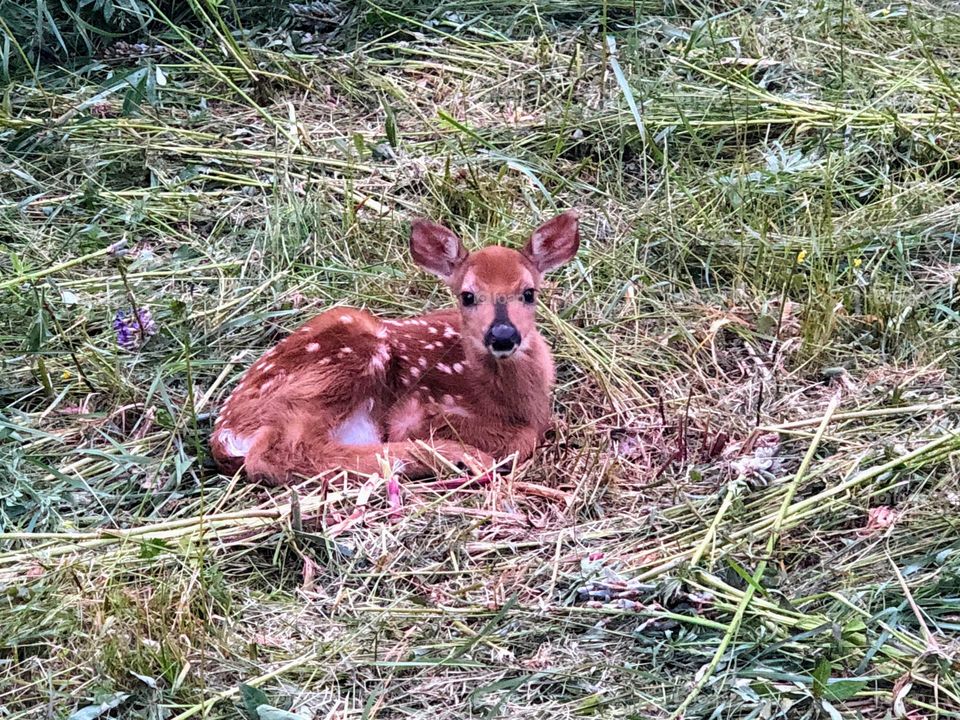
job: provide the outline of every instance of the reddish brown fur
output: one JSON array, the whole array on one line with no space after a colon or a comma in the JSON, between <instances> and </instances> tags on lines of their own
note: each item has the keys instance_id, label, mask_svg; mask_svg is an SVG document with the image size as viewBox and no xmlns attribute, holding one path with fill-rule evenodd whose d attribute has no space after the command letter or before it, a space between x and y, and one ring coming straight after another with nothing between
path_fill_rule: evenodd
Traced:
<instances>
[{"instance_id":1,"label":"reddish brown fur","mask_svg":"<svg viewBox=\"0 0 960 720\"><path fill-rule=\"evenodd\" d=\"M542 273L570 259L579 245L576 214L567 212L536 230L522 253L495 245L468 255L453 232L423 220L414 223L410 249L417 263L445 280L457 298L465 290L479 298L474 306L442 310L406 320L382 320L364 311L337 307L316 317L260 358L249 370L224 407L211 440L212 453L223 471L234 473L243 466L250 477L275 484L287 483L296 475L312 476L337 467L369 474L379 470L379 455L401 463L406 476L429 475L438 463L414 441L422 440L450 462L476 461L486 466L515 453L520 461L530 456L549 421L554 369L550 351L535 328L534 305L523 302L521 295L526 288L538 288ZM497 360L482 341L494 318L493 297L502 301L522 340L512 356Z\"/></svg>"}]
</instances>

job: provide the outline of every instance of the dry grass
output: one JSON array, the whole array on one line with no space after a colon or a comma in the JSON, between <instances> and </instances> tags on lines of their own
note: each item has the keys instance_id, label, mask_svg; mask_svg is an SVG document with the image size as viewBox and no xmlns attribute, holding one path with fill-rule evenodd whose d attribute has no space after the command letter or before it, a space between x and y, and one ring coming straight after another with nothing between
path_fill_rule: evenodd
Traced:
<instances>
[{"instance_id":1,"label":"dry grass","mask_svg":"<svg viewBox=\"0 0 960 720\"><path fill-rule=\"evenodd\" d=\"M6 719L81 716L288 718L267 705L318 718L647 718L958 717L960 394L958 300L958 21L938 5L786 0L749 10L722 3L502 4L328 4L268 30L256 27L226 43L215 15L149 40L163 46L144 58L123 47L69 69L47 64L12 81L0 113L0 339L4 358L0 441L0 712ZM404 483L402 514L390 507L382 478L358 486L340 479L271 491L215 474L206 458L206 438L219 405L251 360L310 315L336 302L404 315L448 300L406 257L405 220L418 212L458 227L470 244L514 242L556 210L573 206L584 216L583 249L576 263L553 277L540 312L559 364L555 427L534 460L490 486ZM118 348L112 325L115 313L149 308L160 332L135 352Z\"/></svg>"}]
</instances>

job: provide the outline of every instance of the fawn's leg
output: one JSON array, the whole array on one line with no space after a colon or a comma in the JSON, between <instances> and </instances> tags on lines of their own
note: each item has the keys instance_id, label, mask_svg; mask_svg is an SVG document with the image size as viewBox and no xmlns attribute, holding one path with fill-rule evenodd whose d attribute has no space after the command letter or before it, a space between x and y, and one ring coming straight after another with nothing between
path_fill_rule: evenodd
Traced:
<instances>
[{"instance_id":1,"label":"fawn's leg","mask_svg":"<svg viewBox=\"0 0 960 720\"><path fill-rule=\"evenodd\" d=\"M446 440L435 440L421 445L413 441L392 442L383 444L351 446L334 446L327 449L325 461L334 461L336 467L364 474L372 474L381 470L381 458L385 459L390 467L396 467L399 473L410 479L416 479L433 476L453 465L469 470L494 467L494 461L492 457L474 447Z\"/></svg>"},{"instance_id":2,"label":"fawn's leg","mask_svg":"<svg viewBox=\"0 0 960 720\"><path fill-rule=\"evenodd\" d=\"M412 441L393 442L384 444L346 445L314 438L313 442L292 438L278 428L270 427L260 429L245 459L245 468L249 478L271 485L285 485L295 480L297 476L314 476L328 471L345 470L363 474L373 474L381 471L381 457L391 465L399 464L398 471L408 478L415 479L432 476L449 467L440 458L455 466L493 468L494 459L478 449L451 441L439 440L427 443L425 448Z\"/></svg>"}]
</instances>

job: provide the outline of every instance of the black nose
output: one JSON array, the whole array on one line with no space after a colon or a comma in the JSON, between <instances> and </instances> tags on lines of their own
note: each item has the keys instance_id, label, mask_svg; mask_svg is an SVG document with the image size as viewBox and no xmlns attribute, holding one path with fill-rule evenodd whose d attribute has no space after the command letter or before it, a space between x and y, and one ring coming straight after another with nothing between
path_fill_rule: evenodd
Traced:
<instances>
[{"instance_id":1,"label":"black nose","mask_svg":"<svg viewBox=\"0 0 960 720\"><path fill-rule=\"evenodd\" d=\"M506 352L514 349L521 342L521 337L516 327L509 323L497 323L490 327L485 337L485 344L494 351L501 352Z\"/></svg>"}]
</instances>

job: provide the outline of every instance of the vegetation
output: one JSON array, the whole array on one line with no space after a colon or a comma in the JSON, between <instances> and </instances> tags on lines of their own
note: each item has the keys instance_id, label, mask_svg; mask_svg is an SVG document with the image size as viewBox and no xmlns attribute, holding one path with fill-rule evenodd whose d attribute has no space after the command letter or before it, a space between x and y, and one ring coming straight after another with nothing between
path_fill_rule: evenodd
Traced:
<instances>
[{"instance_id":1,"label":"vegetation","mask_svg":"<svg viewBox=\"0 0 960 720\"><path fill-rule=\"evenodd\" d=\"M0 430L0 716L19 718L317 718L958 718L960 391L960 235L960 19L942 3L841 0L569 2L367 0L300 3L0 0L0 178L0 345L4 362ZM538 223L568 206L582 210L583 244L577 262L552 276L540 313L558 361L555 426L536 459L488 485L401 483L402 510L389 502L385 479L306 481L292 489L268 489L216 474L205 442L220 404L256 356L323 307L346 303L400 316L449 302L437 284L412 266L404 242L408 218L422 213L458 229L470 244L517 243Z\"/></svg>"}]
</instances>

